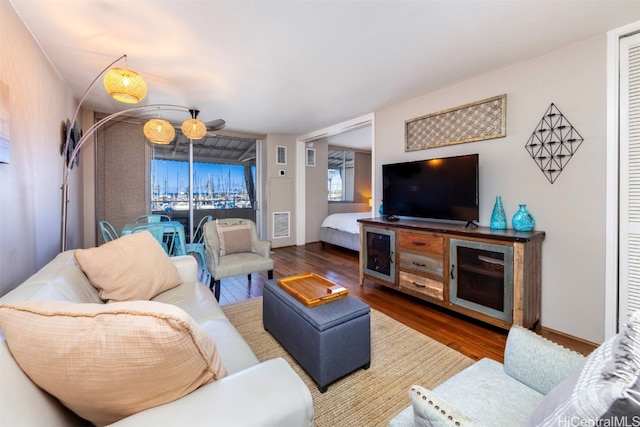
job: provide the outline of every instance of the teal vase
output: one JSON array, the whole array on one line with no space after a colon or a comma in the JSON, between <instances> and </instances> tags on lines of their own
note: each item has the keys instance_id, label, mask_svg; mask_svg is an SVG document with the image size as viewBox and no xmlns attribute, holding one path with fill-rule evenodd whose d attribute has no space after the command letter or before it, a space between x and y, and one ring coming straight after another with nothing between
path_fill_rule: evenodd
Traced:
<instances>
[{"instance_id":1,"label":"teal vase","mask_svg":"<svg viewBox=\"0 0 640 427\"><path fill-rule=\"evenodd\" d=\"M533 217L526 208L526 204L520 204L518 210L512 218L512 225L515 230L520 231L532 231L535 225L535 221Z\"/></svg>"},{"instance_id":2,"label":"teal vase","mask_svg":"<svg viewBox=\"0 0 640 427\"><path fill-rule=\"evenodd\" d=\"M385 215L384 214L383 211L384 213L383 208L383 204L380 204L379 207L378 211L381 216Z\"/></svg>"},{"instance_id":3,"label":"teal vase","mask_svg":"<svg viewBox=\"0 0 640 427\"><path fill-rule=\"evenodd\" d=\"M490 228L496 230L503 230L507 229L507 224L506 215L502 203L501 196L497 196L495 204L493 210L490 222Z\"/></svg>"}]
</instances>

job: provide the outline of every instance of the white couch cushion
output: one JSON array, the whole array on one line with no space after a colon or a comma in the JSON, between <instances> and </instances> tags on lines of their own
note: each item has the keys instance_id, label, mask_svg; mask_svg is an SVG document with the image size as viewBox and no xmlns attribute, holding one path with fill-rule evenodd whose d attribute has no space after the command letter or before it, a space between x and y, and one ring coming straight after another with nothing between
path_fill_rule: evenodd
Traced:
<instances>
[{"instance_id":1,"label":"white couch cushion","mask_svg":"<svg viewBox=\"0 0 640 427\"><path fill-rule=\"evenodd\" d=\"M484 427L498 427L524 425L530 415L542 400L544 396L526 385L511 377L504 372L503 365L485 357L433 389L434 393L443 399L460 412L471 418ZM513 400L507 397L514 396ZM505 404L506 400L510 404Z\"/></svg>"},{"instance_id":2,"label":"white couch cushion","mask_svg":"<svg viewBox=\"0 0 640 427\"><path fill-rule=\"evenodd\" d=\"M250 367L260 363L260 362L250 347L234 326L226 319L214 319L199 324L214 340L223 363L229 375L242 371Z\"/></svg>"}]
</instances>

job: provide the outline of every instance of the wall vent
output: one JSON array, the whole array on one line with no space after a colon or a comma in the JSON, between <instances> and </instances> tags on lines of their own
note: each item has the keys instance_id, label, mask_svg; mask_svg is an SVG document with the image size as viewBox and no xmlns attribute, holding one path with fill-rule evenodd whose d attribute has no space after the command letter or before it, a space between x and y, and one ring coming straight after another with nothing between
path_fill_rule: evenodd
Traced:
<instances>
[{"instance_id":1,"label":"wall vent","mask_svg":"<svg viewBox=\"0 0 640 427\"><path fill-rule=\"evenodd\" d=\"M287 153L286 146L277 146L276 149L276 164L281 165L286 165L287 163Z\"/></svg>"},{"instance_id":2,"label":"wall vent","mask_svg":"<svg viewBox=\"0 0 640 427\"><path fill-rule=\"evenodd\" d=\"M290 212L273 212L273 238L285 238L290 237Z\"/></svg>"}]
</instances>

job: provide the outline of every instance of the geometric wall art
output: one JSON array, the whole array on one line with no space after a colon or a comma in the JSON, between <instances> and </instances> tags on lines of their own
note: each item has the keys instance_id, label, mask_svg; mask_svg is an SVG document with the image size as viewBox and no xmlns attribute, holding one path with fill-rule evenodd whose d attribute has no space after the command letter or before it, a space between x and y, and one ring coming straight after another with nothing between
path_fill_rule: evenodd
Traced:
<instances>
[{"instance_id":1,"label":"geometric wall art","mask_svg":"<svg viewBox=\"0 0 640 427\"><path fill-rule=\"evenodd\" d=\"M412 119L405 122L405 152L434 148L447 145L472 142L502 137L506 137L506 94L490 98Z\"/></svg>"},{"instance_id":2,"label":"geometric wall art","mask_svg":"<svg viewBox=\"0 0 640 427\"><path fill-rule=\"evenodd\" d=\"M548 180L553 184L582 143L583 139L579 133L553 103L549 107L531 135L525 146L532 158Z\"/></svg>"}]
</instances>

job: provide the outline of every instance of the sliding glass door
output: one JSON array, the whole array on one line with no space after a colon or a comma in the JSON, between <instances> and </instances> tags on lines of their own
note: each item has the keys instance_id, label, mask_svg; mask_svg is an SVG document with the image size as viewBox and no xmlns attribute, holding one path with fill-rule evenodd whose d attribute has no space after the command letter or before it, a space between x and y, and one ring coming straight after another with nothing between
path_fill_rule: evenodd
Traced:
<instances>
[{"instance_id":1,"label":"sliding glass door","mask_svg":"<svg viewBox=\"0 0 640 427\"><path fill-rule=\"evenodd\" d=\"M213 135L199 140L190 141L181 134L177 134L175 141L169 145L152 145L151 162L150 210L155 213L163 213L182 223L186 230L193 232L202 218L210 214L214 218L239 217L256 221L256 140Z\"/></svg>"},{"instance_id":2,"label":"sliding glass door","mask_svg":"<svg viewBox=\"0 0 640 427\"><path fill-rule=\"evenodd\" d=\"M256 221L258 177L256 162L258 141L248 136L234 136L231 132L208 134L203 139L190 141L177 129L175 139L168 145L151 144L142 134L142 123L136 118L126 118L111 124L98 132L98 144L96 152L96 222L107 219L117 230L121 230L124 224L133 222L140 215L152 213L162 213L183 224L188 241L202 217L210 215L214 218L240 217ZM98 237L98 244L103 243Z\"/></svg>"}]
</instances>

